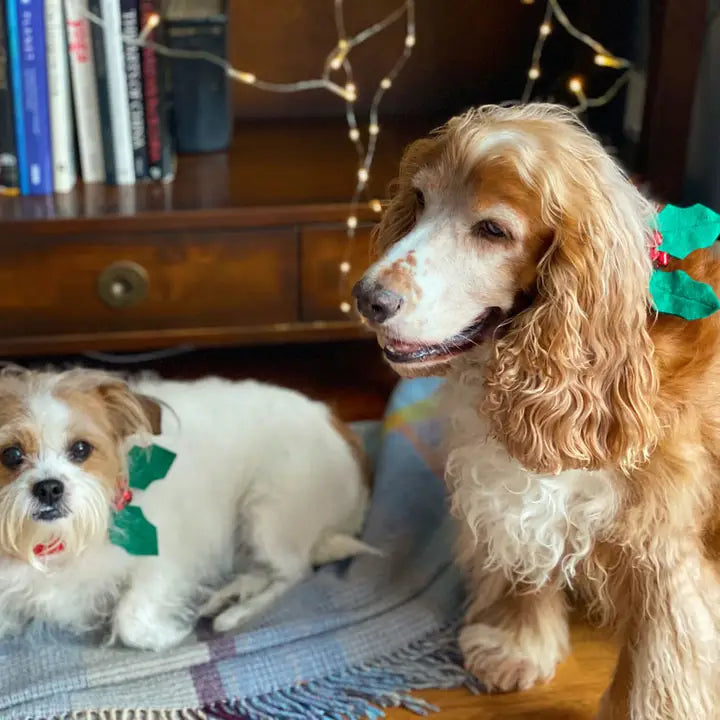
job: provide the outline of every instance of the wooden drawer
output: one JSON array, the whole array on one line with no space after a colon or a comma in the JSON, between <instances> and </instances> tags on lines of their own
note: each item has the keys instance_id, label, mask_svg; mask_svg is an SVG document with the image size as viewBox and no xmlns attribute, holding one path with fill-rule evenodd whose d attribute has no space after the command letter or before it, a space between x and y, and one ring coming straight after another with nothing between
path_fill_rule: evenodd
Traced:
<instances>
[{"instance_id":1,"label":"wooden drawer","mask_svg":"<svg viewBox=\"0 0 720 720\"><path fill-rule=\"evenodd\" d=\"M81 234L78 238L28 236L3 238L3 257L0 267L0 329L4 338L121 332L264 325L297 321L299 313L297 233L293 230L266 231L218 231L121 234L114 231L100 237ZM124 306L133 287L140 289L135 303ZM100 284L104 286L108 301L101 299Z\"/></svg>"},{"instance_id":2,"label":"wooden drawer","mask_svg":"<svg viewBox=\"0 0 720 720\"><path fill-rule=\"evenodd\" d=\"M340 303L344 300L350 301L350 291L353 285L363 274L370 263L370 244L371 226L359 227L348 256L351 268L345 282L341 283L339 266L345 257L348 243L345 227L332 226L324 227L303 228L301 236L301 316L304 321L329 321L349 318L340 311Z\"/></svg>"}]
</instances>

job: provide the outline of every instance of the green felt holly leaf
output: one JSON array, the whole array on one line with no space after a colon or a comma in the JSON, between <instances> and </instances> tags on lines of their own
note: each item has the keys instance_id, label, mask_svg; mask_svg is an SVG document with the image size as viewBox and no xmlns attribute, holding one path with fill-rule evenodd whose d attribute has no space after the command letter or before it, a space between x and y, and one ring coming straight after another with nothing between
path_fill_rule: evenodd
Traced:
<instances>
[{"instance_id":1,"label":"green felt holly leaf","mask_svg":"<svg viewBox=\"0 0 720 720\"><path fill-rule=\"evenodd\" d=\"M122 510L115 513L112 525L109 532L109 538L112 544L122 547L131 555L146 556L158 555L158 540L156 527L146 519L141 508L129 505Z\"/></svg>"},{"instance_id":2,"label":"green felt holly leaf","mask_svg":"<svg viewBox=\"0 0 720 720\"><path fill-rule=\"evenodd\" d=\"M711 246L720 235L720 215L709 208L699 204L684 208L668 204L659 212L657 217L658 229L662 236L661 250L676 258L682 259L694 250Z\"/></svg>"},{"instance_id":3,"label":"green felt holly leaf","mask_svg":"<svg viewBox=\"0 0 720 720\"><path fill-rule=\"evenodd\" d=\"M132 488L145 490L153 481L165 478L175 459L176 454L157 445L153 445L149 447L132 447L128 454L129 486Z\"/></svg>"},{"instance_id":4,"label":"green felt holly leaf","mask_svg":"<svg viewBox=\"0 0 720 720\"><path fill-rule=\"evenodd\" d=\"M720 309L720 301L710 285L695 280L682 270L670 272L656 270L652 275L650 281L650 291L653 301L658 312L675 315L688 320L694 320L706 317Z\"/></svg>"}]
</instances>

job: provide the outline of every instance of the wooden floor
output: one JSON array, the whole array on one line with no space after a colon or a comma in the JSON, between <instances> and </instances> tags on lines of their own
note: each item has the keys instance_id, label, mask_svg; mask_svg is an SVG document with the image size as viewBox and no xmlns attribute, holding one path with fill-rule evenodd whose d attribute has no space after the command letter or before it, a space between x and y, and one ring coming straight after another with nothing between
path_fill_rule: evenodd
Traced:
<instances>
[{"instance_id":1,"label":"wooden floor","mask_svg":"<svg viewBox=\"0 0 720 720\"><path fill-rule=\"evenodd\" d=\"M555 677L550 683L536 687L526 692L495 695L474 695L465 690L422 692L419 696L435 704L441 711L431 717L441 720L591 720L595 715L600 697L610 681L616 657L616 647L600 632L589 628L579 620L572 625L572 652L569 658L559 666ZM392 710L387 713L388 720L409 720L417 716L402 710Z\"/></svg>"},{"instance_id":2,"label":"wooden floor","mask_svg":"<svg viewBox=\"0 0 720 720\"><path fill-rule=\"evenodd\" d=\"M231 377L252 377L289 386L332 404L345 421L380 418L389 395L397 379L382 362L375 343L363 341L353 343L294 345L226 350L191 354L134 366L124 364L123 368L153 369L168 377L189 378L211 373ZM571 656L559 667L553 682L523 693L475 696L464 690L423 692L419 695L441 708L436 720L590 720L594 715L598 701L610 678L616 654L613 644L600 632L591 630L581 622L574 622L572 635L573 649ZM391 710L386 713L389 720L408 720L417 716L402 710Z\"/></svg>"}]
</instances>

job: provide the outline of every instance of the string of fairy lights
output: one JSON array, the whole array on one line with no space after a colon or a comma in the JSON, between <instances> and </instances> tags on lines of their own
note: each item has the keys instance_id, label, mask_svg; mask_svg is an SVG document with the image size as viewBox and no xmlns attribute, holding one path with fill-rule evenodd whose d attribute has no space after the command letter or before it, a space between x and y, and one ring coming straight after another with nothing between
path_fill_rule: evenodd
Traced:
<instances>
[{"instance_id":1,"label":"string of fairy lights","mask_svg":"<svg viewBox=\"0 0 720 720\"><path fill-rule=\"evenodd\" d=\"M546 42L554 29L554 22L560 25L567 33L587 46L594 52L594 63L599 67L623 71L602 95L595 97L587 97L585 93L585 84L581 76L572 76L568 82L568 89L578 101L572 109L577 112L583 112L589 108L595 108L608 104L629 80L633 65L628 59L616 55L595 39L575 26L570 20L560 5L559 0L546 0L545 12L537 34L525 85L521 98L522 104L530 101L535 86L542 73L541 61ZM526 5L533 5L536 0L520 0Z\"/></svg>"},{"instance_id":2,"label":"string of fairy lights","mask_svg":"<svg viewBox=\"0 0 720 720\"><path fill-rule=\"evenodd\" d=\"M341 298L347 297L347 278L352 268L349 259L353 242L358 228L358 211L364 197L372 211L379 214L383 209L379 200L365 198L380 131L379 113L382 101L411 55L416 44L415 23L415 0L407 0L381 20L353 35L348 35L345 27L344 0L333 0L337 42L326 56L321 77L286 83L277 83L260 79L255 73L233 67L227 59L203 51L174 49L156 42L152 39L153 33L162 20L159 14L151 14L136 37L127 35L121 36L124 43L152 49L157 53L170 58L203 60L222 67L229 78L264 91L279 93L294 93L320 89L330 92L344 100L349 139L355 149L358 159L355 187L349 205L349 213L346 220L347 241L343 257L339 265ZM405 17L405 33L400 54L379 82L371 99L366 128L367 139L364 143L356 109L358 94L353 75L351 56L353 50L387 28ZM70 0L76 4L75 10L90 22L103 27L103 19L89 11L86 3ZM342 298L339 309L346 314L352 309L348 301Z\"/></svg>"},{"instance_id":3,"label":"string of fairy lights","mask_svg":"<svg viewBox=\"0 0 720 720\"><path fill-rule=\"evenodd\" d=\"M354 148L358 159L355 184L346 221L347 244L339 266L341 313L348 314L351 308L348 298L348 276L351 271L350 255L358 227L358 211L364 201L374 213L382 213L382 204L378 198L367 198L367 189L381 127L379 117L382 100L411 56L416 44L415 0L407 0L379 21L353 35L348 35L345 25L344 0L333 0L337 40L325 57L322 74L318 77L293 82L281 83L264 80L248 70L233 67L227 59L204 51L170 48L153 40L153 32L163 20L159 14L150 14L137 36L122 35L123 43L151 49L159 54L170 58L203 60L221 67L231 79L264 91L278 93L295 93L321 89L331 93L344 100L349 139ZM627 59L616 55L591 36L577 28L569 19L558 0L546 0L545 10L533 49L525 85L520 102L525 103L531 100L536 83L542 74L542 58L546 43L557 25L591 49L597 66L622 72L604 93L596 97L586 97L583 77L573 75L568 82L568 89L576 99L575 111L580 112L609 103L629 80L633 64ZM355 83L351 58L353 50L404 18L405 33L399 55L380 80L372 96L366 124L363 128L357 114L358 89ZM95 25L104 26L103 19L89 11L83 0L65 0L76 4L75 11ZM520 0L525 5L533 5L536 0ZM367 135L363 142L363 129Z\"/></svg>"}]
</instances>

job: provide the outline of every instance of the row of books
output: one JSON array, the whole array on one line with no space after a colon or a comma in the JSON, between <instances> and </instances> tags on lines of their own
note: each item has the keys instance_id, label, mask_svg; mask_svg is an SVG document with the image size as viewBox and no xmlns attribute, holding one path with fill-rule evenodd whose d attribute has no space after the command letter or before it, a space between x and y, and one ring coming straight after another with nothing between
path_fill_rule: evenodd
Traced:
<instances>
[{"instance_id":1,"label":"row of books","mask_svg":"<svg viewBox=\"0 0 720 720\"><path fill-rule=\"evenodd\" d=\"M153 50L136 44L143 27L146 39L162 43L161 26L153 27L160 11L159 0L2 0L0 38L4 62L0 63L0 185L30 195L68 192L80 176L85 183L133 184L139 180L170 180L174 172L173 136L170 129L171 87L169 62Z\"/></svg>"}]
</instances>

